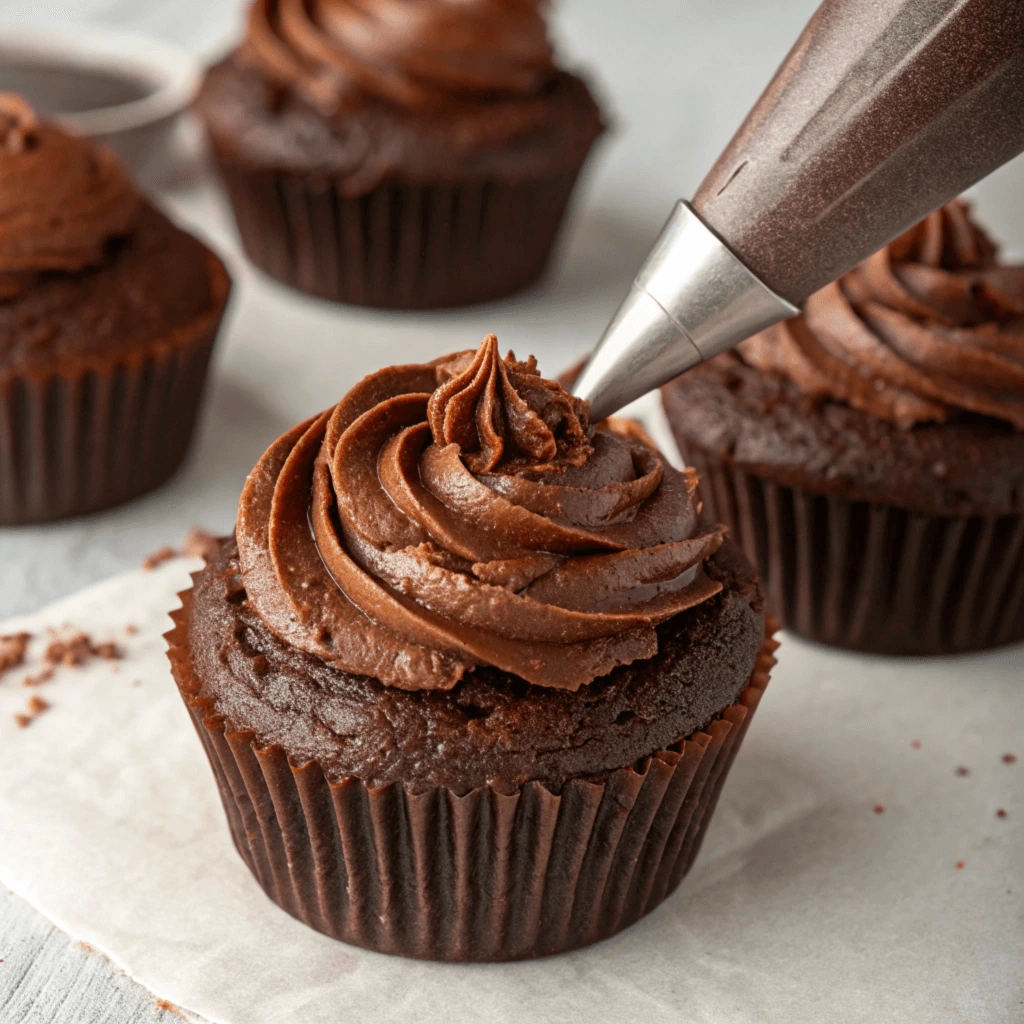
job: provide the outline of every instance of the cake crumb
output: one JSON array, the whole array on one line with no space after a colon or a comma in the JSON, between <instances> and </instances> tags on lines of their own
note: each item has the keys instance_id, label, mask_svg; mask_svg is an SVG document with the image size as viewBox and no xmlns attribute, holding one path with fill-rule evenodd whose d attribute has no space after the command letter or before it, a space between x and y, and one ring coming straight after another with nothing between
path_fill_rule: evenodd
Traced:
<instances>
[{"instance_id":1,"label":"cake crumb","mask_svg":"<svg viewBox=\"0 0 1024 1024\"><path fill-rule=\"evenodd\" d=\"M158 998L156 1001L156 1006L160 1009L171 1013L185 1020L187 1019L179 1007L167 1000Z\"/></svg>"},{"instance_id":2,"label":"cake crumb","mask_svg":"<svg viewBox=\"0 0 1024 1024\"><path fill-rule=\"evenodd\" d=\"M885 809L884 805L876 804L873 809L875 814L880 814L884 813Z\"/></svg>"},{"instance_id":3,"label":"cake crumb","mask_svg":"<svg viewBox=\"0 0 1024 1024\"><path fill-rule=\"evenodd\" d=\"M86 664L93 656L109 660L115 660L121 658L121 652L116 643L109 641L97 644L87 633L79 632L66 639L56 639L51 642L44 655L44 661L53 666L77 667Z\"/></svg>"},{"instance_id":4,"label":"cake crumb","mask_svg":"<svg viewBox=\"0 0 1024 1024\"><path fill-rule=\"evenodd\" d=\"M186 557L200 557L208 561L220 549L220 542L217 537L198 525L193 525L186 534L182 546L182 554Z\"/></svg>"},{"instance_id":5,"label":"cake crumb","mask_svg":"<svg viewBox=\"0 0 1024 1024\"><path fill-rule=\"evenodd\" d=\"M50 681L54 677L55 669L51 666L47 666L37 673L26 675L22 680L21 686L25 687L38 687Z\"/></svg>"},{"instance_id":6,"label":"cake crumb","mask_svg":"<svg viewBox=\"0 0 1024 1024\"><path fill-rule=\"evenodd\" d=\"M142 568L147 571L152 571L162 564L171 560L177 557L177 553L173 548L168 545L164 545L144 558L142 564Z\"/></svg>"},{"instance_id":7,"label":"cake crumb","mask_svg":"<svg viewBox=\"0 0 1024 1024\"><path fill-rule=\"evenodd\" d=\"M35 695L28 699L25 713L15 714L14 719L17 725L21 729L25 729L30 725L43 713L50 707L50 703Z\"/></svg>"},{"instance_id":8,"label":"cake crumb","mask_svg":"<svg viewBox=\"0 0 1024 1024\"><path fill-rule=\"evenodd\" d=\"M24 631L12 634L0 636L0 677L12 670L19 667L24 663L27 650L32 635Z\"/></svg>"},{"instance_id":9,"label":"cake crumb","mask_svg":"<svg viewBox=\"0 0 1024 1024\"><path fill-rule=\"evenodd\" d=\"M1002 762L1008 765L1016 763L1017 759L1016 755L1011 753L1007 753L1002 756Z\"/></svg>"},{"instance_id":10,"label":"cake crumb","mask_svg":"<svg viewBox=\"0 0 1024 1024\"><path fill-rule=\"evenodd\" d=\"M922 745L920 740L915 739L911 741L911 748L915 750L920 750Z\"/></svg>"},{"instance_id":11,"label":"cake crumb","mask_svg":"<svg viewBox=\"0 0 1024 1024\"><path fill-rule=\"evenodd\" d=\"M997 817L1001 819L1007 818L1007 812L1004 808L1000 808L995 811Z\"/></svg>"},{"instance_id":12,"label":"cake crumb","mask_svg":"<svg viewBox=\"0 0 1024 1024\"><path fill-rule=\"evenodd\" d=\"M128 636L135 636L138 632L138 627L133 624L129 624L125 626L125 634Z\"/></svg>"},{"instance_id":13,"label":"cake crumb","mask_svg":"<svg viewBox=\"0 0 1024 1024\"><path fill-rule=\"evenodd\" d=\"M958 871L964 869L965 865L965 861L960 860L955 863L955 867Z\"/></svg>"},{"instance_id":14,"label":"cake crumb","mask_svg":"<svg viewBox=\"0 0 1024 1024\"><path fill-rule=\"evenodd\" d=\"M955 774L959 777L966 777L970 775L970 770L967 766L963 765L958 765L955 769Z\"/></svg>"}]
</instances>

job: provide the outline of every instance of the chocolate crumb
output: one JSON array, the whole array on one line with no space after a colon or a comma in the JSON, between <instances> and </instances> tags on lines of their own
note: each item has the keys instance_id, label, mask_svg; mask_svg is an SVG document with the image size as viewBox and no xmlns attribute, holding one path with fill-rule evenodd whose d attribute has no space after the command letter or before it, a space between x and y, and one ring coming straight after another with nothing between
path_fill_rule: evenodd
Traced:
<instances>
[{"instance_id":1,"label":"chocolate crumb","mask_svg":"<svg viewBox=\"0 0 1024 1024\"><path fill-rule=\"evenodd\" d=\"M873 809L875 814L881 814L885 812L885 807L880 804L876 804Z\"/></svg>"},{"instance_id":2,"label":"chocolate crumb","mask_svg":"<svg viewBox=\"0 0 1024 1024\"><path fill-rule=\"evenodd\" d=\"M1000 808L995 811L997 817L1001 819L1007 818L1007 812L1004 808Z\"/></svg>"},{"instance_id":3,"label":"chocolate crumb","mask_svg":"<svg viewBox=\"0 0 1024 1024\"><path fill-rule=\"evenodd\" d=\"M9 671L21 666L24 662L28 646L31 639L31 634L23 632L0 636L0 677Z\"/></svg>"},{"instance_id":4,"label":"chocolate crumb","mask_svg":"<svg viewBox=\"0 0 1024 1024\"><path fill-rule=\"evenodd\" d=\"M970 769L966 766L962 765L958 765L955 769L955 774L959 777L965 777L970 775Z\"/></svg>"},{"instance_id":5,"label":"chocolate crumb","mask_svg":"<svg viewBox=\"0 0 1024 1024\"><path fill-rule=\"evenodd\" d=\"M965 861L960 860L955 863L956 870L962 870L965 866Z\"/></svg>"},{"instance_id":6,"label":"chocolate crumb","mask_svg":"<svg viewBox=\"0 0 1024 1024\"><path fill-rule=\"evenodd\" d=\"M18 728L23 729L27 728L32 723L32 718L26 714L22 713L18 713L13 716Z\"/></svg>"},{"instance_id":7,"label":"chocolate crumb","mask_svg":"<svg viewBox=\"0 0 1024 1024\"><path fill-rule=\"evenodd\" d=\"M142 563L142 568L147 571L152 571L160 565L178 556L175 550L168 545L164 545L146 557Z\"/></svg>"},{"instance_id":8,"label":"chocolate crumb","mask_svg":"<svg viewBox=\"0 0 1024 1024\"><path fill-rule=\"evenodd\" d=\"M24 677L21 684L24 687L35 687L40 686L50 681L55 676L55 671L52 666L48 666L36 674L31 674Z\"/></svg>"},{"instance_id":9,"label":"chocolate crumb","mask_svg":"<svg viewBox=\"0 0 1024 1024\"><path fill-rule=\"evenodd\" d=\"M32 695L27 702L27 709L29 714L35 717L46 711L50 706L49 702L36 695Z\"/></svg>"},{"instance_id":10,"label":"chocolate crumb","mask_svg":"<svg viewBox=\"0 0 1024 1024\"><path fill-rule=\"evenodd\" d=\"M194 525L190 528L185 537L182 546L182 554L186 557L200 557L208 561L220 548L220 540L209 532L202 528Z\"/></svg>"},{"instance_id":11,"label":"chocolate crumb","mask_svg":"<svg viewBox=\"0 0 1024 1024\"><path fill-rule=\"evenodd\" d=\"M160 1009L174 1014L183 1019L187 1019L179 1007L167 1000L163 999L156 999L156 1006Z\"/></svg>"},{"instance_id":12,"label":"chocolate crumb","mask_svg":"<svg viewBox=\"0 0 1024 1024\"><path fill-rule=\"evenodd\" d=\"M115 660L121 657L121 652L115 643L107 641L97 645L87 633L79 632L66 639L56 639L51 642L44 655L44 659L49 665L74 667L81 666L94 657Z\"/></svg>"},{"instance_id":13,"label":"chocolate crumb","mask_svg":"<svg viewBox=\"0 0 1024 1024\"><path fill-rule=\"evenodd\" d=\"M920 740L911 740L911 745L912 749L917 750L921 749L922 744Z\"/></svg>"},{"instance_id":14,"label":"chocolate crumb","mask_svg":"<svg viewBox=\"0 0 1024 1024\"><path fill-rule=\"evenodd\" d=\"M135 636L138 632L138 627L133 624L128 624L125 628L125 634L128 636Z\"/></svg>"},{"instance_id":15,"label":"chocolate crumb","mask_svg":"<svg viewBox=\"0 0 1024 1024\"><path fill-rule=\"evenodd\" d=\"M1016 755L1011 753L1007 753L1002 756L1002 762L1008 765L1016 763L1017 759Z\"/></svg>"}]
</instances>

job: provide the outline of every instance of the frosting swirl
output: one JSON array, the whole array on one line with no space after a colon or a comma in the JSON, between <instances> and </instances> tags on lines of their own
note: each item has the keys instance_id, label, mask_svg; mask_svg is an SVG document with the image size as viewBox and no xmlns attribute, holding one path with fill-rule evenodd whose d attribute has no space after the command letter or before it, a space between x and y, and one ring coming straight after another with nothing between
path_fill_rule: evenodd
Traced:
<instances>
[{"instance_id":1,"label":"frosting swirl","mask_svg":"<svg viewBox=\"0 0 1024 1024\"><path fill-rule=\"evenodd\" d=\"M38 122L30 107L20 97L0 93L0 301L12 298L30 287L40 274L53 271L75 272L106 263L109 241L130 234L137 223L141 202L132 182L112 152L89 141L68 135L50 125Z\"/></svg>"},{"instance_id":2,"label":"frosting swirl","mask_svg":"<svg viewBox=\"0 0 1024 1024\"><path fill-rule=\"evenodd\" d=\"M747 363L788 377L811 398L832 398L905 428L924 422L943 422L962 411L1001 419L1024 431L1024 266L999 265L996 247L970 219L967 203L958 199L933 214L847 274L808 298L803 314L745 341L738 349Z\"/></svg>"},{"instance_id":3,"label":"frosting swirl","mask_svg":"<svg viewBox=\"0 0 1024 1024\"><path fill-rule=\"evenodd\" d=\"M243 52L277 83L295 88L319 110L329 116L364 95L402 107L422 109L497 97L531 95L539 92L554 72L553 54L542 12L545 0L254 0L250 9L248 30Z\"/></svg>"},{"instance_id":4,"label":"frosting swirl","mask_svg":"<svg viewBox=\"0 0 1024 1024\"><path fill-rule=\"evenodd\" d=\"M341 668L402 689L450 689L471 667L493 665L537 685L574 690L616 667L657 653L655 625L715 595L722 587L705 575L702 565L722 544L723 528L702 529L693 495L697 477L670 468L640 428L625 420L590 426L588 406L538 374L535 361L500 357L494 335L479 347L429 364L388 368L363 379L336 407L296 427L270 447L250 476L241 497L237 533L243 581L250 601L268 628L284 641Z\"/></svg>"}]
</instances>

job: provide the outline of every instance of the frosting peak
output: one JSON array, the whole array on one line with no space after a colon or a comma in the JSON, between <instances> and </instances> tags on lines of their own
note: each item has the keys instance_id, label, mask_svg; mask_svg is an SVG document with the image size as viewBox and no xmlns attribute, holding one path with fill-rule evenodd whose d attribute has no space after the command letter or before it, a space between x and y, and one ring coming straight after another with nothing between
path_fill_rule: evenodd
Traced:
<instances>
[{"instance_id":1,"label":"frosting peak","mask_svg":"<svg viewBox=\"0 0 1024 1024\"><path fill-rule=\"evenodd\" d=\"M477 352L462 352L430 364L387 368L362 380L335 408L293 429L270 448L250 476L240 502L237 532L243 580L248 598L269 629L288 643L340 668L404 689L450 689L469 669L489 664L537 685L575 690L616 667L657 653L656 625L716 594L721 586L704 575L702 564L722 544L722 530L701 528L694 496L696 477L672 469L636 424L612 420L590 428L587 406L538 374L534 360L499 359L496 339L489 335Z\"/></svg>"},{"instance_id":2,"label":"frosting peak","mask_svg":"<svg viewBox=\"0 0 1024 1024\"><path fill-rule=\"evenodd\" d=\"M330 115L364 95L403 107L422 109L499 96L531 95L540 91L553 73L553 56L543 15L544 0L253 0L244 50L275 82L297 89L324 114Z\"/></svg>"},{"instance_id":3,"label":"frosting peak","mask_svg":"<svg viewBox=\"0 0 1024 1024\"><path fill-rule=\"evenodd\" d=\"M567 465L583 465L594 451L588 441L589 411L587 404L567 393L559 384L542 379L534 357L519 363L511 351L503 361L499 355L497 337L489 334L475 354L466 353L439 365L439 375L448 377L433 393L427 405L427 417L436 445L457 444L469 469L475 473L488 473L512 465L541 471Z\"/></svg>"},{"instance_id":4,"label":"frosting peak","mask_svg":"<svg viewBox=\"0 0 1024 1024\"><path fill-rule=\"evenodd\" d=\"M970 219L968 205L960 199L937 211L838 280L808 298L802 315L744 342L738 350L751 365L787 376L812 398L833 398L906 428L925 422L944 422L957 413L968 412L1001 419L1024 431L1024 266L1000 265L996 247Z\"/></svg>"},{"instance_id":5,"label":"frosting peak","mask_svg":"<svg viewBox=\"0 0 1024 1024\"><path fill-rule=\"evenodd\" d=\"M31 286L40 274L54 271L75 272L105 263L109 241L131 233L140 212L140 199L127 174L112 152L87 140L68 135L50 125L38 122L24 99L0 93L0 301L14 297Z\"/></svg>"}]
</instances>

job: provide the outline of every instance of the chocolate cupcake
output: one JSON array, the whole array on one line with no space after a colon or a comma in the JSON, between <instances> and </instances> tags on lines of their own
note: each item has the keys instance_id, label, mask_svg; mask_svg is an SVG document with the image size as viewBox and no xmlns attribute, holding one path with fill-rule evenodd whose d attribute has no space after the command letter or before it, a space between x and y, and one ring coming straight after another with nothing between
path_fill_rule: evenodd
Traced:
<instances>
[{"instance_id":1,"label":"chocolate cupcake","mask_svg":"<svg viewBox=\"0 0 1024 1024\"><path fill-rule=\"evenodd\" d=\"M0 525L39 522L98 510L140 495L165 481L181 463L193 430L210 354L228 298L230 279L218 258L142 199L111 151L39 122L21 98L0 93Z\"/></svg>"},{"instance_id":2,"label":"chocolate cupcake","mask_svg":"<svg viewBox=\"0 0 1024 1024\"><path fill-rule=\"evenodd\" d=\"M356 4L344 0L254 0L243 45L208 72L198 101L249 258L266 273L293 287L332 300L389 308L433 308L478 302L511 293L533 282L545 268L579 173L603 127L601 114L584 81L557 68L539 0L508 3L497 0L397 0Z\"/></svg>"},{"instance_id":3,"label":"chocolate cupcake","mask_svg":"<svg viewBox=\"0 0 1024 1024\"><path fill-rule=\"evenodd\" d=\"M773 609L788 629L821 642L872 652L922 655L974 650L1024 639L1024 267L1001 265L990 239L970 221L966 204L958 200L939 211L848 274L809 298L801 316L744 342L739 349L679 378L663 389L664 406L685 459L700 474L702 495L714 517L726 523L759 568Z\"/></svg>"},{"instance_id":4,"label":"chocolate cupcake","mask_svg":"<svg viewBox=\"0 0 1024 1024\"><path fill-rule=\"evenodd\" d=\"M636 426L621 420L590 426L587 406L540 376L533 360L500 359L493 335L480 348L428 364L389 368L365 378L335 408L296 427L268 450L245 484L236 533L197 575L168 636L173 673L212 765L237 849L269 897L291 914L328 935L384 952L438 960L505 960L553 954L604 938L633 923L672 892L694 860L733 758L768 680L774 648L753 570L720 527L705 525L693 500L695 475L675 472Z\"/></svg>"}]
</instances>

